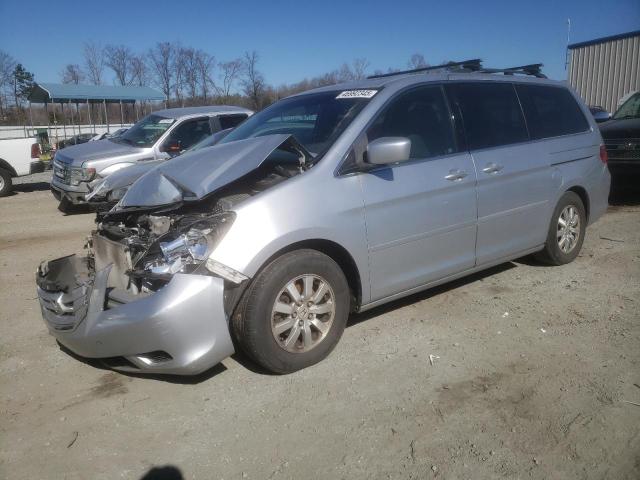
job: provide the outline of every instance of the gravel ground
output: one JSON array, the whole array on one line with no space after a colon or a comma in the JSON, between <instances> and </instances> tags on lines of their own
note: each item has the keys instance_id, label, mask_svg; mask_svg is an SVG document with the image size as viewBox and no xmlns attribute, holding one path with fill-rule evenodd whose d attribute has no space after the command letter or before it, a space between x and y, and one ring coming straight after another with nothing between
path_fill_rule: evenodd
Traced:
<instances>
[{"instance_id":1,"label":"gravel ground","mask_svg":"<svg viewBox=\"0 0 640 480\"><path fill-rule=\"evenodd\" d=\"M93 226L92 214L61 215L47 187L47 173L22 179L14 196L0 199L0 477L10 479L61 478L69 479L334 478L426 478L639 479L640 471L640 207L637 199L615 206L588 231L581 256L565 267L543 267L526 258L351 318L349 327L332 356L316 366L288 376L267 376L238 354L198 378L152 378L118 374L83 362L61 351L42 323L35 293L33 273L39 261L81 251L84 237Z\"/></svg>"}]
</instances>

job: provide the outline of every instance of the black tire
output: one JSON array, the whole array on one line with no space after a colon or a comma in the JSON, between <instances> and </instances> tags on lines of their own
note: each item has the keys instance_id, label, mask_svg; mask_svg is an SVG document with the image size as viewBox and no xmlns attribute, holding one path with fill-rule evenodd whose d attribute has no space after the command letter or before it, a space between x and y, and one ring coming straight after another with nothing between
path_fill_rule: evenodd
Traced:
<instances>
[{"instance_id":1,"label":"black tire","mask_svg":"<svg viewBox=\"0 0 640 480\"><path fill-rule=\"evenodd\" d=\"M6 170L0 168L0 198L8 195L12 192L13 188L12 179L11 174Z\"/></svg>"},{"instance_id":2,"label":"black tire","mask_svg":"<svg viewBox=\"0 0 640 480\"><path fill-rule=\"evenodd\" d=\"M584 239L587 220L585 208L581 198L574 192L568 191L563 194L558 203L553 213L550 224L544 249L535 255L536 259L546 264L558 266L572 262L578 255L581 249ZM559 227L559 220L562 213L565 209L574 206L579 218L578 235L577 241L570 251L566 252L561 249L558 241Z\"/></svg>"},{"instance_id":3,"label":"black tire","mask_svg":"<svg viewBox=\"0 0 640 480\"><path fill-rule=\"evenodd\" d=\"M232 328L235 339L243 351L261 366L273 373L282 374L290 373L310 366L326 358L335 347L342 335L346 325L350 308L350 293L348 283L342 270L333 259L315 250L302 249L283 254L267 265L252 281L235 312L232 321ZM272 329L272 313L277 297L289 282L303 275L312 275L319 276L329 284L333 293L335 310L332 323L322 340L309 350L301 352L290 352L278 343ZM299 335L302 343L303 334Z\"/></svg>"}]
</instances>

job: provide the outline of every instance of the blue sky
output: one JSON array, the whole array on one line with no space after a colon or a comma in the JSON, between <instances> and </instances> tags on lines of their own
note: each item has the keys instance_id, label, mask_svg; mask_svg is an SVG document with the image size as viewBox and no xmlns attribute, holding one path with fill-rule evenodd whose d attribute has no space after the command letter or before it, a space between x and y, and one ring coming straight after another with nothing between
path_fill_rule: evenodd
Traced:
<instances>
[{"instance_id":1,"label":"blue sky","mask_svg":"<svg viewBox=\"0 0 640 480\"><path fill-rule=\"evenodd\" d=\"M571 41L575 42L640 29L640 0L492 1L441 1L433 2L414 0L376 1L247 1L239 0L223 2L189 0L119 1L96 2L0 0L0 48L8 52L35 74L39 81L59 81L59 73L66 63L82 63L82 43L89 39L102 44L124 43L136 51L145 51L157 41L173 41L205 50L222 60L238 57L246 50L257 50L260 55L260 68L269 84L290 83L329 71L356 57L367 57L372 68L405 67L411 53L421 52L429 63L480 57L486 66L506 66L543 62L548 76L558 79L565 79L564 59L567 31L566 19L571 18Z\"/></svg>"}]
</instances>

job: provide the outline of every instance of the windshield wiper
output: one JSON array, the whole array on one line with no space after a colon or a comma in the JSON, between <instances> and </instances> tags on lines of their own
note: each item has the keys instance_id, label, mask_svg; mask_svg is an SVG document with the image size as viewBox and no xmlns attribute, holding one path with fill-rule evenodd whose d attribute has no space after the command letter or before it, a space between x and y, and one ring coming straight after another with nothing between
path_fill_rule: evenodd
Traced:
<instances>
[{"instance_id":1,"label":"windshield wiper","mask_svg":"<svg viewBox=\"0 0 640 480\"><path fill-rule=\"evenodd\" d=\"M626 119L640 118L640 116L636 115L622 115L624 116L614 117L615 120Z\"/></svg>"}]
</instances>

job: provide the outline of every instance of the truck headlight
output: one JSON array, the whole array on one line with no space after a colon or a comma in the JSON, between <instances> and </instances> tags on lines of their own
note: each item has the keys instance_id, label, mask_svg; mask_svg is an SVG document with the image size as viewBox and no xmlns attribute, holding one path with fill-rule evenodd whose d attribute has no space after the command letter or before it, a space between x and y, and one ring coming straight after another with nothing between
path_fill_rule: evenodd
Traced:
<instances>
[{"instance_id":1,"label":"truck headlight","mask_svg":"<svg viewBox=\"0 0 640 480\"><path fill-rule=\"evenodd\" d=\"M95 176L96 172L95 168L70 168L70 181L71 185L77 186L82 182L88 182L92 180Z\"/></svg>"}]
</instances>

